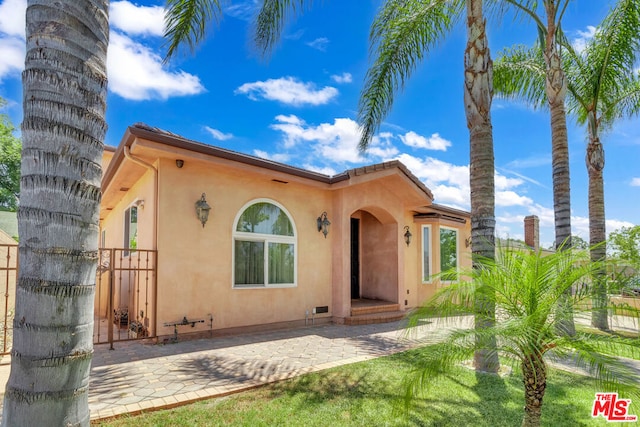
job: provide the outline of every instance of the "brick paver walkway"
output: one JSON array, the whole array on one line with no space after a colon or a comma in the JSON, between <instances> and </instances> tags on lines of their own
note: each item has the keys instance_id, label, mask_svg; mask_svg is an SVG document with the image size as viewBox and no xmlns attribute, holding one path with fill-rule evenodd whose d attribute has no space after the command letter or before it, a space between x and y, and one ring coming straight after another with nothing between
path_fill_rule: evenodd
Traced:
<instances>
[{"instance_id":1,"label":"brick paver walkway","mask_svg":"<svg viewBox=\"0 0 640 427\"><path fill-rule=\"evenodd\" d=\"M305 373L361 361L401 351L421 343L436 341L439 335L451 327L472 327L472 317L462 317L454 320L427 322L407 333L402 322L359 326L325 325L225 337L184 341L172 344L160 344L137 342L116 343L113 351L106 345L96 345L91 372L89 402L92 421L122 414L169 407L207 398L225 395ZM3 392L9 371L9 365L0 365L0 387ZM637 330L637 325L617 322L618 328Z\"/></svg>"}]
</instances>

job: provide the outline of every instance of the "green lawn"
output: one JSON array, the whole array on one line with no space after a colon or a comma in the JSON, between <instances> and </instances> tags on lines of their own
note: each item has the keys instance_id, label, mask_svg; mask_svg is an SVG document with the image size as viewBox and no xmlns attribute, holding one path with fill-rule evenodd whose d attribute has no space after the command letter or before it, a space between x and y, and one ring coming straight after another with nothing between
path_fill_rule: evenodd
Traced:
<instances>
[{"instance_id":1,"label":"green lawn","mask_svg":"<svg viewBox=\"0 0 640 427\"><path fill-rule=\"evenodd\" d=\"M395 404L402 393L401 379L412 369L412 363L422 352L430 350L426 347L390 356L310 374L228 397L203 401L175 409L122 418L99 425L110 426L329 426L475 426L519 426L522 418L523 394L518 371L503 377L476 374L471 370L461 367L451 376L443 378L433 385L423 399L416 400L406 416ZM600 391L589 378L551 370L543 410L543 427L608 425L603 418L594 419L590 416L595 392ZM640 402L633 402L630 414L640 415Z\"/></svg>"}]
</instances>

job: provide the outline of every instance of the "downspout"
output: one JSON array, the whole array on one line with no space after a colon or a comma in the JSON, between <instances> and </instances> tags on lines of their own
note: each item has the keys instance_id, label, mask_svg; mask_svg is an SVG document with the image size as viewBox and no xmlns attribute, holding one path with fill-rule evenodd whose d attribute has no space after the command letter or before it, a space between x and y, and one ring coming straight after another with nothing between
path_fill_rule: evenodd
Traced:
<instances>
[{"instance_id":1,"label":"downspout","mask_svg":"<svg viewBox=\"0 0 640 427\"><path fill-rule=\"evenodd\" d=\"M133 156L130 152L130 148L125 145L123 151L125 158L143 167L153 171L154 175L154 205L155 205L153 222L152 247L156 253L155 261L156 277L155 286L153 292L153 308L154 330L155 336L158 337L157 296L157 287L158 285L157 280L158 276L157 271L159 265L157 245L158 241L158 224L159 206L158 189L159 185L158 178L158 169L150 163L148 163L141 159Z\"/></svg>"}]
</instances>

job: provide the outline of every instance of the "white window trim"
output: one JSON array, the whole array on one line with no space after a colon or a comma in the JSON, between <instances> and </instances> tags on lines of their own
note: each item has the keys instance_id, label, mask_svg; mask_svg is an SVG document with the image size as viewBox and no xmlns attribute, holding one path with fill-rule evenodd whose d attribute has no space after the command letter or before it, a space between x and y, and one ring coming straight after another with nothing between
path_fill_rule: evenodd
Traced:
<instances>
[{"instance_id":1,"label":"white window trim","mask_svg":"<svg viewBox=\"0 0 640 427\"><path fill-rule=\"evenodd\" d=\"M421 230L421 238L422 242L421 255L421 268L422 272L421 277L422 283L432 283L433 269L433 247L432 243L433 239L433 229L432 225L422 225ZM425 272L424 253L425 245L428 245L429 253L428 265L429 275L425 281ZM425 241L424 236L424 230L425 228L429 230L429 237L428 241Z\"/></svg>"},{"instance_id":2,"label":"white window trim","mask_svg":"<svg viewBox=\"0 0 640 427\"><path fill-rule=\"evenodd\" d=\"M233 290L254 289L287 288L297 287L298 255L298 235L296 225L290 212L283 206L274 200L266 198L259 198L250 201L241 207L238 211L233 222L231 245L232 259L232 275L231 286ZM293 229L293 236L284 236L268 234L240 232L236 231L238 222L241 216L248 207L258 203L267 203L275 205L283 211L288 217ZM238 285L235 284L235 240L265 242L264 249L265 253L264 260L264 284ZM294 245L294 282L281 284L268 284L268 243L286 243Z\"/></svg>"},{"instance_id":3,"label":"white window trim","mask_svg":"<svg viewBox=\"0 0 640 427\"><path fill-rule=\"evenodd\" d=\"M440 226L439 228L438 245L439 255L440 260L439 273L442 274L442 265L441 242L441 238L440 233L443 229L455 231L456 233L456 264L455 269L457 274L461 273L460 272L460 243L459 245L460 237L460 230L454 227ZM442 283L450 283L454 281L448 280L441 280Z\"/></svg>"},{"instance_id":4,"label":"white window trim","mask_svg":"<svg viewBox=\"0 0 640 427\"><path fill-rule=\"evenodd\" d=\"M136 208L136 212L137 226L140 223L139 218L139 206L134 202L127 206L127 207L123 212L123 242L124 244L125 232L130 235L126 236L127 242L124 246L123 253L123 257L128 257L135 254L137 252L137 248L133 249L130 248L130 242L131 212L130 214L132 208ZM129 222L127 224L127 216ZM127 215L127 210L130 213ZM137 233L140 230L136 230Z\"/></svg>"}]
</instances>

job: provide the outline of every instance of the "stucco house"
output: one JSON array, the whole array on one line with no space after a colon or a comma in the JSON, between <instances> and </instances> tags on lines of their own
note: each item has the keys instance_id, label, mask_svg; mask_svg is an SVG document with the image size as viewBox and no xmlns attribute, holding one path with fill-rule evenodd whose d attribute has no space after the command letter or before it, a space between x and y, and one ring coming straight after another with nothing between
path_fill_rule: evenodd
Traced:
<instances>
[{"instance_id":1,"label":"stucco house","mask_svg":"<svg viewBox=\"0 0 640 427\"><path fill-rule=\"evenodd\" d=\"M355 324L398 318L430 296L442 282L433 278L445 267L470 267L470 215L466 212L434 204L432 192L401 163L394 161L348 170L334 177L188 140L177 135L141 124L129 127L117 148L105 150L100 219L100 247L118 249L101 262L101 269L120 263L111 286L116 295L110 307L106 290L96 291L96 316L107 318L111 309L145 325L145 334L156 336L244 328L324 322ZM130 266L148 265L149 253L155 257L152 278Z\"/></svg>"}]
</instances>

